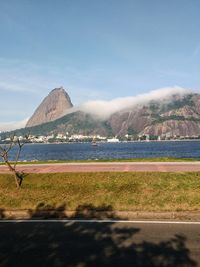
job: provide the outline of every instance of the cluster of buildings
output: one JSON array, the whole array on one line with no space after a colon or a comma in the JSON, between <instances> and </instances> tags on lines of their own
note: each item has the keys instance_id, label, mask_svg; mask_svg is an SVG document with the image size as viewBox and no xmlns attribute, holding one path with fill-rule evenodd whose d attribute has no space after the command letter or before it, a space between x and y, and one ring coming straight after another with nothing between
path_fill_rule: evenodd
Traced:
<instances>
[{"instance_id":1,"label":"cluster of buildings","mask_svg":"<svg viewBox=\"0 0 200 267\"><path fill-rule=\"evenodd\" d=\"M178 140L189 140L200 139L200 136L194 135L190 136L188 135L184 136L174 135L167 133L168 134L164 134L157 136L152 136L147 134L141 135L129 136L131 135L125 135L126 138L130 141L157 141Z\"/></svg>"},{"instance_id":2,"label":"cluster of buildings","mask_svg":"<svg viewBox=\"0 0 200 267\"><path fill-rule=\"evenodd\" d=\"M98 135L89 135L75 134L70 136L67 134L65 135L60 133L56 135L53 135L55 134L44 136L46 135L37 135L39 136L33 135L29 135L28 140L28 142L33 143L49 143L68 142L94 142L98 141L111 142L119 142L119 139L112 137L114 138L108 138L104 136ZM16 140L25 141L26 139L28 139L23 136L15 136L14 138L14 142L16 138ZM0 139L3 142L10 142L12 138L8 137L3 140Z\"/></svg>"},{"instance_id":3,"label":"cluster of buildings","mask_svg":"<svg viewBox=\"0 0 200 267\"><path fill-rule=\"evenodd\" d=\"M127 142L128 141L154 141L171 140L200 139L200 137L198 136L175 136L169 135L155 136L151 136L147 134L141 135L129 135L127 134L123 137L118 138L116 137L109 137L98 135L87 135L77 134L69 135L68 133L64 134L58 133L59 134L45 135L30 135L28 138L28 142L33 143L49 143L70 142L107 142L111 143L123 141ZM0 141L3 142L9 143L11 140L10 136L4 139L1 139L1 135L0 137ZM24 141L27 139L23 136L16 136L14 139L22 141Z\"/></svg>"}]
</instances>

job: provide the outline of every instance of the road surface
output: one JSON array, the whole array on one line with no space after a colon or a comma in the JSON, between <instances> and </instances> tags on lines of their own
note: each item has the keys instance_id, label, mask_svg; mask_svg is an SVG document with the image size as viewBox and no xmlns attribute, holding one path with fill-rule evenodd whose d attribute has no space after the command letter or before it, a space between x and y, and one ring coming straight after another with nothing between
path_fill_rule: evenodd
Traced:
<instances>
[{"instance_id":1,"label":"road surface","mask_svg":"<svg viewBox=\"0 0 200 267\"><path fill-rule=\"evenodd\" d=\"M47 173L68 172L103 172L107 171L118 172L185 172L200 171L200 162L113 162L95 163L62 163L44 164L40 164L18 165L16 169L29 173ZM0 173L7 173L9 169L5 166L0 165Z\"/></svg>"},{"instance_id":2,"label":"road surface","mask_svg":"<svg viewBox=\"0 0 200 267\"><path fill-rule=\"evenodd\" d=\"M122 266L126 267L130 266L139 267L191 267L200 266L200 224L186 224L180 223L176 224L166 223L153 223L147 222L143 223L133 222L74 222L76 221L66 222L62 221L48 222L33 221L27 222L8 222L0 221L0 267L11 266L21 266L69 266L73 267L78 266Z\"/></svg>"}]
</instances>

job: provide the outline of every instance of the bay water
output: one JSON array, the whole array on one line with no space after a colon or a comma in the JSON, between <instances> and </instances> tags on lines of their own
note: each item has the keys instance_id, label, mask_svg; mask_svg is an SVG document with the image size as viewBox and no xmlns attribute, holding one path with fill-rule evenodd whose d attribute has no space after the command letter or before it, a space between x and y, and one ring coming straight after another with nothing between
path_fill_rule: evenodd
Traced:
<instances>
[{"instance_id":1,"label":"bay water","mask_svg":"<svg viewBox=\"0 0 200 267\"><path fill-rule=\"evenodd\" d=\"M105 143L99 143L95 146L90 143L70 143L48 144L25 144L22 151L20 159L22 161L47 160L83 160L114 159L144 158L168 157L187 158L200 158L200 141L162 141L158 142L139 142ZM10 154L10 159L13 160L16 151L14 149Z\"/></svg>"}]
</instances>

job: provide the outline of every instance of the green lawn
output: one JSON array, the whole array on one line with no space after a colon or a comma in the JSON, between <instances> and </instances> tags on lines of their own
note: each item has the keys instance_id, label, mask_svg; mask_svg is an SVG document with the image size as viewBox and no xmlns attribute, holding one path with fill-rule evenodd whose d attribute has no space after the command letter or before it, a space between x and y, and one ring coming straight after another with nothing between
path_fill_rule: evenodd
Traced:
<instances>
[{"instance_id":1,"label":"green lawn","mask_svg":"<svg viewBox=\"0 0 200 267\"><path fill-rule=\"evenodd\" d=\"M8 174L0 174L0 209L34 209L38 204L42 203L56 207L64 205L70 210L74 210L80 205L92 205L98 207L111 205L114 210L141 211L200 211L200 173L147 173L115 173L106 172L102 173L77 173L35 174L29 174L25 177L21 189L16 189L13 176Z\"/></svg>"},{"instance_id":2,"label":"green lawn","mask_svg":"<svg viewBox=\"0 0 200 267\"><path fill-rule=\"evenodd\" d=\"M89 162L187 162L200 161L200 158L181 158L165 157L162 157L158 158L139 158L121 159L105 159L87 160L57 160L39 161L34 161L26 162L28 161L22 162L18 162L18 164L38 164L57 163L71 163L75 162L76 163L87 162L91 163ZM5 163L0 162L0 166L1 165Z\"/></svg>"}]
</instances>

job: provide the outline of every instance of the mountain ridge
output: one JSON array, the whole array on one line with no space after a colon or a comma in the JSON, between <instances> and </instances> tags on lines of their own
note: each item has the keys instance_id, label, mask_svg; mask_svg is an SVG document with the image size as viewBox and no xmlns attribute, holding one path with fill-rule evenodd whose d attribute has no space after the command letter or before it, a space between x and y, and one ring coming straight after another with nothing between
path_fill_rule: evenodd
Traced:
<instances>
[{"instance_id":1,"label":"mountain ridge","mask_svg":"<svg viewBox=\"0 0 200 267\"><path fill-rule=\"evenodd\" d=\"M30 132L31 134L42 135L57 134L59 133L66 134L66 131L69 135L78 134L88 135L92 134L95 135L99 134L105 136L116 136L123 137L126 135L137 135L164 136L168 137L179 136L200 136L200 94L194 93L190 93L182 96L175 94L170 101L156 101L152 100L145 104L140 104L133 107L116 112L114 114L110 115L108 119L101 119L91 114L79 110L66 115L53 121L15 131L17 134L22 134Z\"/></svg>"}]
</instances>

